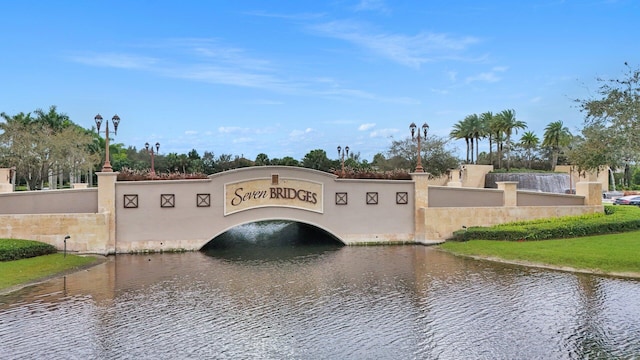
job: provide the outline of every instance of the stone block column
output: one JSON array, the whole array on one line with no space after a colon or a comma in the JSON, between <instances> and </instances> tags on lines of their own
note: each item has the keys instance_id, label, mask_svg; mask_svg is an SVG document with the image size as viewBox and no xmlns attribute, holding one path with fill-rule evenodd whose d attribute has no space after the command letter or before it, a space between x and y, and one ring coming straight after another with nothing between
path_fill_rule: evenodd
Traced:
<instances>
[{"instance_id":1,"label":"stone block column","mask_svg":"<svg viewBox=\"0 0 640 360\"><path fill-rule=\"evenodd\" d=\"M598 182L578 182L576 185L576 195L585 196L584 205L602 205L602 183Z\"/></svg>"},{"instance_id":2,"label":"stone block column","mask_svg":"<svg viewBox=\"0 0 640 360\"><path fill-rule=\"evenodd\" d=\"M517 206L517 186L518 182L508 181L502 182L496 182L498 189L503 191L503 206L508 207Z\"/></svg>"},{"instance_id":3,"label":"stone block column","mask_svg":"<svg viewBox=\"0 0 640 360\"><path fill-rule=\"evenodd\" d=\"M12 192L13 190L13 185L11 182L11 173L12 173L11 169L7 168L0 168L0 193L5 193Z\"/></svg>"},{"instance_id":4,"label":"stone block column","mask_svg":"<svg viewBox=\"0 0 640 360\"><path fill-rule=\"evenodd\" d=\"M105 247L107 254L116 254L116 222L115 217L116 213L115 202L115 186L117 179L118 172L98 172L96 174L98 178L98 212L106 215L107 222L106 224L108 237L104 241L106 245Z\"/></svg>"},{"instance_id":5,"label":"stone block column","mask_svg":"<svg viewBox=\"0 0 640 360\"><path fill-rule=\"evenodd\" d=\"M417 240L425 240L425 235L426 221L424 209L428 207L428 190L430 173L412 173L411 176L414 183L414 238Z\"/></svg>"},{"instance_id":6,"label":"stone block column","mask_svg":"<svg viewBox=\"0 0 640 360\"><path fill-rule=\"evenodd\" d=\"M447 186L456 187L462 187L462 180L461 182L462 174L460 173L460 169L452 169L450 173L449 172L449 176L450 178L448 183L447 181Z\"/></svg>"}]
</instances>

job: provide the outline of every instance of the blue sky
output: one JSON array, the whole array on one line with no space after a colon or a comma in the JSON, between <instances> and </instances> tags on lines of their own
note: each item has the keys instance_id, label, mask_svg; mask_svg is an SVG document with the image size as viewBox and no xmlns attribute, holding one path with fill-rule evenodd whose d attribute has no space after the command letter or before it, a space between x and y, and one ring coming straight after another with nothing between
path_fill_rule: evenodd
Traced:
<instances>
[{"instance_id":1,"label":"blue sky","mask_svg":"<svg viewBox=\"0 0 640 360\"><path fill-rule=\"evenodd\" d=\"M140 148L147 142L161 142L160 153L197 151L243 155L251 160L262 151L271 158L291 156L299 160L312 149L325 149L330 158L337 158L336 146L348 146L370 161L375 153L386 151L391 141L409 136L408 124L428 122L431 134L447 137L453 124L470 114L511 109L541 138L547 123L561 119L574 133L581 127L583 118L572 99L595 96L597 77L623 77L625 60L634 68L640 67L640 2L632 0L433 1L371 0L298 1L6 1L2 1L2 29L0 35L0 110L12 115L54 105L81 126L91 127L96 113L110 119L116 112L122 119L116 141ZM452 142L462 158L464 141Z\"/></svg>"}]
</instances>

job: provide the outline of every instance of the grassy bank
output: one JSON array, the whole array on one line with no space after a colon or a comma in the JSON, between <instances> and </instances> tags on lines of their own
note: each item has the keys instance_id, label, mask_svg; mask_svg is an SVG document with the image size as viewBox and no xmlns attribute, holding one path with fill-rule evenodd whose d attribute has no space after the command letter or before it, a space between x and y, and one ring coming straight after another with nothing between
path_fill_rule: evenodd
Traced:
<instances>
[{"instance_id":1,"label":"grassy bank","mask_svg":"<svg viewBox=\"0 0 640 360\"><path fill-rule=\"evenodd\" d=\"M53 254L40 256L18 260L0 262L0 290L12 287L18 285L32 282L89 265L99 261L97 257L86 257L67 254L66 258L62 253Z\"/></svg>"},{"instance_id":2,"label":"grassy bank","mask_svg":"<svg viewBox=\"0 0 640 360\"><path fill-rule=\"evenodd\" d=\"M531 241L508 241L474 240L463 242L450 242L440 245L441 248L456 254L489 258L497 258L509 261L522 262L528 262L562 268L569 267L579 270L590 271L606 274L634 273L640 276L640 231L557 240Z\"/></svg>"}]
</instances>

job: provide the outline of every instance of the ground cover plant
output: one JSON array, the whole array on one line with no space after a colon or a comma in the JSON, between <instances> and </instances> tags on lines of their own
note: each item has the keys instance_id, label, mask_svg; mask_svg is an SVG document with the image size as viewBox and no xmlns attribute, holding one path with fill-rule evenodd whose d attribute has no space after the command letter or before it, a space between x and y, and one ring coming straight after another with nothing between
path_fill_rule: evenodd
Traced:
<instances>
[{"instance_id":1,"label":"ground cover plant","mask_svg":"<svg viewBox=\"0 0 640 360\"><path fill-rule=\"evenodd\" d=\"M95 257L86 257L67 254L66 256L61 253L40 256L18 260L0 262L0 290L21 284L25 284L31 282L68 271L77 269L97 262L99 259Z\"/></svg>"},{"instance_id":2,"label":"ground cover plant","mask_svg":"<svg viewBox=\"0 0 640 360\"><path fill-rule=\"evenodd\" d=\"M497 258L504 260L548 265L563 268L567 267L607 274L629 274L640 275L640 258L636 255L640 253L640 231L565 239L538 241L524 241L520 242L506 241L476 240L464 242L447 242L439 246L445 250L459 255L474 256L492 259Z\"/></svg>"}]
</instances>

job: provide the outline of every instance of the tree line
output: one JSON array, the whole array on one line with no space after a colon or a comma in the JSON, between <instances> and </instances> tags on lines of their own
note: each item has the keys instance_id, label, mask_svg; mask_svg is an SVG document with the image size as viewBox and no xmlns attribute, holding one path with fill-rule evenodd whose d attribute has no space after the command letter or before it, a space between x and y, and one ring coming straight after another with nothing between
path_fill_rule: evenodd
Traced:
<instances>
[{"instance_id":1,"label":"tree line","mask_svg":"<svg viewBox=\"0 0 640 360\"><path fill-rule=\"evenodd\" d=\"M4 112L0 113L0 167L15 168L18 185L30 190L37 189L62 187L70 183L93 182L95 172L99 172L104 161L106 140L94 128L86 129L74 123L67 114L60 112L54 104L46 111L39 109L32 112L10 115ZM271 158L265 153L258 154L255 159L248 159L243 156L223 153L216 156L213 151L204 151L201 155L195 148L185 154L163 153L157 148L136 147L110 141L109 149L111 165L114 171L150 172L152 149L155 173L203 174L207 175L242 167L271 165L297 166L329 172L341 176L342 158L337 152L330 157L325 149L312 149L300 160L291 157ZM350 174L361 172L382 172L402 169L409 173L416 165L417 153L416 142L408 138L392 140L390 148L375 155L372 162L361 158L360 152L350 152L344 159L344 165ZM423 143L421 148L423 163L426 171L438 176L459 163L454 150L450 145L448 139L429 136Z\"/></svg>"},{"instance_id":2,"label":"tree line","mask_svg":"<svg viewBox=\"0 0 640 360\"><path fill-rule=\"evenodd\" d=\"M640 141L637 136L640 132L640 70L632 68L625 62L626 70L621 77L597 78L599 86L592 98L574 100L585 117L583 128L573 135L561 120L553 121L546 126L542 138L527 129L527 123L517 119L515 110L509 109L494 113L489 111L479 114L471 114L454 124L448 137L429 136L422 143L421 151L422 163L426 171L436 176L458 167L460 163L489 164L498 169L527 168L553 171L558 163L575 166L576 171L595 170L606 164L615 170L624 170L623 185L627 187L640 183L640 172L636 171L640 150ZM32 112L12 115L0 112L0 167L15 167L19 183L30 189L43 188L52 176L76 182L91 182L94 172L100 170L104 157L105 140L94 128L86 129L75 124L66 114L58 112L56 105L46 110L38 109ZM204 151L201 155L193 149L186 154L170 153L155 153L155 168L157 172L211 174L240 167L272 165L297 166L338 173L341 168L341 157L335 150L311 149L301 160L290 157L271 158L265 153L258 154L255 159L223 153L216 156L213 151ZM382 172L403 169L410 171L415 168L417 160L417 143L409 137L391 140L389 147L375 154L372 161L362 159L359 152L351 152L344 158L345 167L351 171L365 171ZM149 171L151 154L145 149L118 143L110 143L111 164L116 172L125 169ZM457 159L452 140L464 140L466 145L466 160ZM483 141L488 142L488 152L479 150ZM518 140L514 139L520 130L524 131Z\"/></svg>"},{"instance_id":3,"label":"tree line","mask_svg":"<svg viewBox=\"0 0 640 360\"><path fill-rule=\"evenodd\" d=\"M488 112L469 115L456 123L450 133L452 139L465 140L467 148L465 163L489 164L498 169L515 167L554 171L557 164L570 165L577 171L597 170L607 165L617 172L623 174L618 184L628 188L640 186L640 171L637 165L640 158L640 141L637 136L640 132L640 69L634 69L625 61L625 69L621 76L595 78L598 85L594 96L584 99L578 98L573 100L585 117L582 127L574 134L559 120L548 123L541 138L532 131L526 131L527 123L517 119L515 111L510 109L496 113ZM479 148L482 141L488 142L489 151L480 153ZM524 131L517 141L512 138L520 130Z\"/></svg>"},{"instance_id":4,"label":"tree line","mask_svg":"<svg viewBox=\"0 0 640 360\"><path fill-rule=\"evenodd\" d=\"M513 140L513 135L527 128L526 122L517 119L515 110L507 109L495 114L489 111L479 114L471 114L456 123L450 133L450 137L454 139L464 139L467 146L466 157L466 163L481 164L487 164L499 169L504 166L508 171L516 159L518 167L533 168L534 160L538 168L547 168L553 171L558 163L559 155L574 141L573 136L561 120L551 122L546 126L542 141L533 131L525 131L517 142ZM487 140L489 145L489 153L479 154L480 140ZM547 165L542 161L545 157L548 161ZM569 161L565 157L564 162Z\"/></svg>"}]
</instances>

